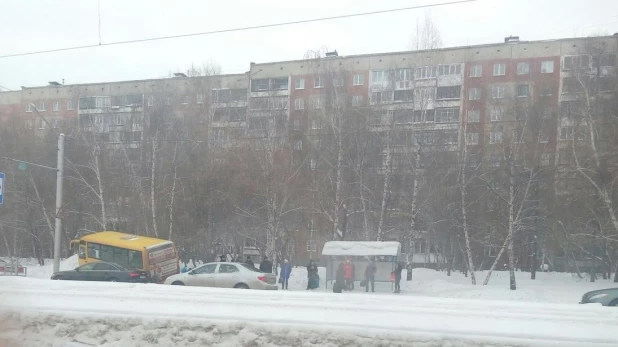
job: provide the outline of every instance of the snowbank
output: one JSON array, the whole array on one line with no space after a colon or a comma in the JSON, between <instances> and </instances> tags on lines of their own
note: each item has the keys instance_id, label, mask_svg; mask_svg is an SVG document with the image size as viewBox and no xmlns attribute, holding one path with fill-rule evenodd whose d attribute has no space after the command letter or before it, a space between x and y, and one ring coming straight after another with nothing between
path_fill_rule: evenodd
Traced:
<instances>
[{"instance_id":1,"label":"snowbank","mask_svg":"<svg viewBox=\"0 0 618 347\"><path fill-rule=\"evenodd\" d=\"M322 253L322 255L329 256L333 255L338 256L396 256L400 254L401 250L401 246L399 242L385 242L353 241L330 241L325 243Z\"/></svg>"},{"instance_id":2,"label":"snowbank","mask_svg":"<svg viewBox=\"0 0 618 347\"><path fill-rule=\"evenodd\" d=\"M35 259L31 259L23 262L24 266L27 266L27 276L32 278L45 279L50 279L53 272L53 260L51 259L45 261L45 265L41 266ZM71 270L79 266L79 262L78 255L74 255L66 259L62 259L60 262L60 271Z\"/></svg>"},{"instance_id":3,"label":"snowbank","mask_svg":"<svg viewBox=\"0 0 618 347\"><path fill-rule=\"evenodd\" d=\"M60 347L71 343L110 347L157 346L332 346L494 346L618 346L618 311L599 306L546 304L402 296L351 295L314 292L226 290L222 289L141 284L50 281L13 277L0 279L0 305L5 311L0 314L0 340L11 346L21 347L40 346Z\"/></svg>"}]
</instances>

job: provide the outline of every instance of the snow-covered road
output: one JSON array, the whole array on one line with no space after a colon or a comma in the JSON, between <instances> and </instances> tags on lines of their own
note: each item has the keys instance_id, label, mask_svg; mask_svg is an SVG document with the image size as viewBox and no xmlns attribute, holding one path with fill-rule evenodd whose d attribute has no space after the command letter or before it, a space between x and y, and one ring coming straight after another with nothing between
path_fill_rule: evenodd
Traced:
<instances>
[{"instance_id":1,"label":"snow-covered road","mask_svg":"<svg viewBox=\"0 0 618 347\"><path fill-rule=\"evenodd\" d=\"M523 303L517 302L398 296L353 295L311 292L271 292L114 283L47 281L24 278L0 278L0 338L0 347L3 340L10 346L133 346L185 346L202 345L225 346L337 346L349 344L359 346L618 346L618 310L596 306Z\"/></svg>"}]
</instances>

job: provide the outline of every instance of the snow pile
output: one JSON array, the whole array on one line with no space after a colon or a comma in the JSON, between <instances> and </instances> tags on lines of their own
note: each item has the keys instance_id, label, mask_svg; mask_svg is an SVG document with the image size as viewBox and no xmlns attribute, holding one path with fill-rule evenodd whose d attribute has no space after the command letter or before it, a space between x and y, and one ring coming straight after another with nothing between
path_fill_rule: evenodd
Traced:
<instances>
[{"instance_id":1,"label":"snow pile","mask_svg":"<svg viewBox=\"0 0 618 347\"><path fill-rule=\"evenodd\" d=\"M449 346L453 347L484 346L613 346L618 346L618 311L599 306L547 304L402 296L353 295L313 292L232 290L226 289L101 282L44 281L26 278L0 278L0 305L5 311L0 313L0 344L18 347L84 345L133 347L138 346L312 346Z\"/></svg>"},{"instance_id":2,"label":"snow pile","mask_svg":"<svg viewBox=\"0 0 618 347\"><path fill-rule=\"evenodd\" d=\"M53 272L53 260L50 259L45 261L45 265L39 265L37 261L33 259L33 260L24 262L25 266L27 266L27 276L32 278L45 279L50 279ZM78 255L74 255L66 259L62 259L60 262L60 271L71 270L79 266L79 262Z\"/></svg>"},{"instance_id":3,"label":"snow pile","mask_svg":"<svg viewBox=\"0 0 618 347\"><path fill-rule=\"evenodd\" d=\"M322 253L322 255L329 256L333 255L340 256L396 256L400 254L401 246L399 242L379 242L357 241L330 241L325 243Z\"/></svg>"}]
</instances>

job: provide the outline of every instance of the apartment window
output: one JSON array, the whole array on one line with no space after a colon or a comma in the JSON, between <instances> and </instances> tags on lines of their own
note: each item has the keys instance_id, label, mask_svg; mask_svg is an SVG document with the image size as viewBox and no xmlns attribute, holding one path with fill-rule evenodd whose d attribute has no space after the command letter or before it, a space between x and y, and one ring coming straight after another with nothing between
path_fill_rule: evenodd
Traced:
<instances>
[{"instance_id":1,"label":"apartment window","mask_svg":"<svg viewBox=\"0 0 618 347\"><path fill-rule=\"evenodd\" d=\"M413 99L413 90L398 90L394 91L394 101L397 102L401 102L412 101Z\"/></svg>"},{"instance_id":2,"label":"apartment window","mask_svg":"<svg viewBox=\"0 0 618 347\"><path fill-rule=\"evenodd\" d=\"M255 79L251 81L251 91L254 92L267 91L269 88L269 79Z\"/></svg>"},{"instance_id":3,"label":"apartment window","mask_svg":"<svg viewBox=\"0 0 618 347\"><path fill-rule=\"evenodd\" d=\"M111 97L107 96L99 96L101 97L96 97L95 104L96 102L96 108L102 108L111 107Z\"/></svg>"},{"instance_id":4,"label":"apartment window","mask_svg":"<svg viewBox=\"0 0 618 347\"><path fill-rule=\"evenodd\" d=\"M541 112L541 118L546 119L551 119L553 116L553 111L550 109L543 109Z\"/></svg>"},{"instance_id":5,"label":"apartment window","mask_svg":"<svg viewBox=\"0 0 618 347\"><path fill-rule=\"evenodd\" d=\"M311 125L312 123L312 129L316 130L321 129L322 129L322 123L320 118L318 117L313 117L312 120Z\"/></svg>"},{"instance_id":6,"label":"apartment window","mask_svg":"<svg viewBox=\"0 0 618 347\"><path fill-rule=\"evenodd\" d=\"M467 145L477 145L479 142L479 133L467 133L467 135L466 139Z\"/></svg>"},{"instance_id":7,"label":"apartment window","mask_svg":"<svg viewBox=\"0 0 618 347\"><path fill-rule=\"evenodd\" d=\"M469 110L468 113L468 123L476 123L480 122L480 111L477 109L473 109L475 110Z\"/></svg>"},{"instance_id":8,"label":"apartment window","mask_svg":"<svg viewBox=\"0 0 618 347\"><path fill-rule=\"evenodd\" d=\"M300 120L298 119L294 119L293 122L293 128L296 132L297 131L301 130L300 124Z\"/></svg>"},{"instance_id":9,"label":"apartment window","mask_svg":"<svg viewBox=\"0 0 618 347\"><path fill-rule=\"evenodd\" d=\"M426 79L435 78L437 74L437 67L435 66L426 66L424 67L420 67L415 69L415 75L416 79Z\"/></svg>"},{"instance_id":10,"label":"apartment window","mask_svg":"<svg viewBox=\"0 0 618 347\"><path fill-rule=\"evenodd\" d=\"M397 109L393 111L393 115L394 121L397 124L408 124L413 122L414 111L411 109ZM420 113L422 111L418 111L420 115ZM421 121L420 119L419 122Z\"/></svg>"},{"instance_id":11,"label":"apartment window","mask_svg":"<svg viewBox=\"0 0 618 347\"><path fill-rule=\"evenodd\" d=\"M438 68L438 74L441 75L460 75L461 73L461 64L452 64L448 65L440 65Z\"/></svg>"},{"instance_id":12,"label":"apartment window","mask_svg":"<svg viewBox=\"0 0 618 347\"><path fill-rule=\"evenodd\" d=\"M499 167L500 165L501 159L502 159L500 154L491 154L489 157L489 166L494 167Z\"/></svg>"},{"instance_id":13,"label":"apartment window","mask_svg":"<svg viewBox=\"0 0 618 347\"><path fill-rule=\"evenodd\" d=\"M527 62L519 62L517 65L517 75L525 75L529 74L529 63Z\"/></svg>"},{"instance_id":14,"label":"apartment window","mask_svg":"<svg viewBox=\"0 0 618 347\"><path fill-rule=\"evenodd\" d=\"M482 75L482 65L472 65L470 69L470 77L481 77Z\"/></svg>"},{"instance_id":15,"label":"apartment window","mask_svg":"<svg viewBox=\"0 0 618 347\"><path fill-rule=\"evenodd\" d=\"M503 111L501 108L497 107L493 107L490 112L491 116L490 115L492 123L493 122L498 121L502 121L503 119Z\"/></svg>"},{"instance_id":16,"label":"apartment window","mask_svg":"<svg viewBox=\"0 0 618 347\"><path fill-rule=\"evenodd\" d=\"M563 70L572 70L580 68L583 69L589 68L590 64L590 56L588 55L580 55L576 56L568 56L564 57L563 64Z\"/></svg>"},{"instance_id":17,"label":"apartment window","mask_svg":"<svg viewBox=\"0 0 618 347\"><path fill-rule=\"evenodd\" d=\"M203 104L204 100L204 94L197 94L196 97L196 103L199 104ZM150 103L150 99L147 101L149 102L149 106L151 106Z\"/></svg>"},{"instance_id":18,"label":"apartment window","mask_svg":"<svg viewBox=\"0 0 618 347\"><path fill-rule=\"evenodd\" d=\"M435 88L416 88L415 91L415 96L419 101L424 102L422 101L433 100L435 97Z\"/></svg>"},{"instance_id":19,"label":"apartment window","mask_svg":"<svg viewBox=\"0 0 618 347\"><path fill-rule=\"evenodd\" d=\"M245 121L246 119L246 115L247 111L246 107L233 107L229 109L230 121L233 122Z\"/></svg>"},{"instance_id":20,"label":"apartment window","mask_svg":"<svg viewBox=\"0 0 618 347\"><path fill-rule=\"evenodd\" d=\"M33 124L32 120L26 120L25 123L25 128L27 129L31 129L33 128Z\"/></svg>"},{"instance_id":21,"label":"apartment window","mask_svg":"<svg viewBox=\"0 0 618 347\"><path fill-rule=\"evenodd\" d=\"M545 129L541 129L539 135L539 143L548 143L550 138L550 136L549 132Z\"/></svg>"},{"instance_id":22,"label":"apartment window","mask_svg":"<svg viewBox=\"0 0 618 347\"><path fill-rule=\"evenodd\" d=\"M371 97L371 103L373 104L377 104L388 103L392 102L392 92L388 91L382 91L378 92L372 92Z\"/></svg>"},{"instance_id":23,"label":"apartment window","mask_svg":"<svg viewBox=\"0 0 618 347\"><path fill-rule=\"evenodd\" d=\"M362 74L355 74L353 77L353 85L357 86L365 84L364 83L364 75Z\"/></svg>"},{"instance_id":24,"label":"apartment window","mask_svg":"<svg viewBox=\"0 0 618 347\"><path fill-rule=\"evenodd\" d=\"M525 85L517 85L516 88L516 96L520 98L527 97L529 96L529 87L526 83Z\"/></svg>"},{"instance_id":25,"label":"apartment window","mask_svg":"<svg viewBox=\"0 0 618 347\"><path fill-rule=\"evenodd\" d=\"M66 105L67 110L74 110L74 105L73 100L68 100L67 103L67 107Z\"/></svg>"},{"instance_id":26,"label":"apartment window","mask_svg":"<svg viewBox=\"0 0 618 347\"><path fill-rule=\"evenodd\" d=\"M481 96L481 88L470 88L469 91L469 100L480 100Z\"/></svg>"},{"instance_id":27,"label":"apartment window","mask_svg":"<svg viewBox=\"0 0 618 347\"><path fill-rule=\"evenodd\" d=\"M296 140L294 143L294 150L298 151L302 151L302 144L303 146L302 140Z\"/></svg>"},{"instance_id":28,"label":"apartment window","mask_svg":"<svg viewBox=\"0 0 618 347\"><path fill-rule=\"evenodd\" d=\"M448 145L457 144L458 142L458 132L456 131L448 131L450 132L445 132L442 137L443 139L443 144Z\"/></svg>"},{"instance_id":29,"label":"apartment window","mask_svg":"<svg viewBox=\"0 0 618 347\"><path fill-rule=\"evenodd\" d=\"M250 101L250 109L253 110L267 110L269 107L269 102L268 98L264 98L263 97L259 98L251 98Z\"/></svg>"},{"instance_id":30,"label":"apartment window","mask_svg":"<svg viewBox=\"0 0 618 347\"><path fill-rule=\"evenodd\" d=\"M59 103L58 101L54 101L53 104L53 111L59 111L60 109Z\"/></svg>"},{"instance_id":31,"label":"apartment window","mask_svg":"<svg viewBox=\"0 0 618 347\"><path fill-rule=\"evenodd\" d=\"M37 128L41 130L45 129L46 128L46 124L44 120L39 118L39 119L36 120Z\"/></svg>"},{"instance_id":32,"label":"apartment window","mask_svg":"<svg viewBox=\"0 0 618 347\"><path fill-rule=\"evenodd\" d=\"M501 99L505 97L505 87L502 85L492 85L491 89L492 91L492 98L495 99Z\"/></svg>"},{"instance_id":33,"label":"apartment window","mask_svg":"<svg viewBox=\"0 0 618 347\"><path fill-rule=\"evenodd\" d=\"M540 160L540 165L543 166L549 166L550 164L550 160L551 158L550 153L541 153Z\"/></svg>"},{"instance_id":34,"label":"apartment window","mask_svg":"<svg viewBox=\"0 0 618 347\"><path fill-rule=\"evenodd\" d=\"M33 105L31 104L33 103L28 102L26 106L26 112L32 112Z\"/></svg>"},{"instance_id":35,"label":"apartment window","mask_svg":"<svg viewBox=\"0 0 618 347\"><path fill-rule=\"evenodd\" d=\"M363 96L361 95L353 95L352 98L352 105L355 106L361 106L363 103Z\"/></svg>"},{"instance_id":36,"label":"apartment window","mask_svg":"<svg viewBox=\"0 0 618 347\"><path fill-rule=\"evenodd\" d=\"M180 103L184 105L185 105L189 104L189 96L187 95L182 95L180 99L181 102Z\"/></svg>"},{"instance_id":37,"label":"apartment window","mask_svg":"<svg viewBox=\"0 0 618 347\"><path fill-rule=\"evenodd\" d=\"M561 127L560 138L562 140L567 140L572 138L573 130L573 128L569 126L564 126L566 127Z\"/></svg>"},{"instance_id":38,"label":"apartment window","mask_svg":"<svg viewBox=\"0 0 618 347\"><path fill-rule=\"evenodd\" d=\"M502 142L502 132L500 131L490 132L490 144L498 144Z\"/></svg>"},{"instance_id":39,"label":"apartment window","mask_svg":"<svg viewBox=\"0 0 618 347\"><path fill-rule=\"evenodd\" d=\"M154 106L154 96L149 96L147 100L147 105L150 107Z\"/></svg>"},{"instance_id":40,"label":"apartment window","mask_svg":"<svg viewBox=\"0 0 618 347\"><path fill-rule=\"evenodd\" d=\"M413 111L413 122L415 123L428 122L434 122L435 120L435 110L415 110L417 111ZM408 111L412 112L412 110L400 110L403 111Z\"/></svg>"},{"instance_id":41,"label":"apartment window","mask_svg":"<svg viewBox=\"0 0 618 347\"><path fill-rule=\"evenodd\" d=\"M439 99L459 99L460 97L461 86L450 86L448 87L438 87L437 90L437 94L436 98Z\"/></svg>"},{"instance_id":42,"label":"apartment window","mask_svg":"<svg viewBox=\"0 0 618 347\"><path fill-rule=\"evenodd\" d=\"M296 110L303 110L304 108L304 99L300 98L299 99L295 99L294 104L295 111Z\"/></svg>"},{"instance_id":43,"label":"apartment window","mask_svg":"<svg viewBox=\"0 0 618 347\"><path fill-rule=\"evenodd\" d=\"M333 85L336 87L342 87L344 83L343 83L344 81L342 76L334 76L333 79Z\"/></svg>"},{"instance_id":44,"label":"apartment window","mask_svg":"<svg viewBox=\"0 0 618 347\"><path fill-rule=\"evenodd\" d=\"M320 109L324 108L324 98L320 96L316 97L315 96L312 100L312 107L315 109Z\"/></svg>"},{"instance_id":45,"label":"apartment window","mask_svg":"<svg viewBox=\"0 0 618 347\"><path fill-rule=\"evenodd\" d=\"M316 76L314 80L314 88L323 88L324 86L324 78L321 76Z\"/></svg>"},{"instance_id":46,"label":"apartment window","mask_svg":"<svg viewBox=\"0 0 618 347\"><path fill-rule=\"evenodd\" d=\"M46 111L46 103L43 101L40 102L39 111Z\"/></svg>"},{"instance_id":47,"label":"apartment window","mask_svg":"<svg viewBox=\"0 0 618 347\"><path fill-rule=\"evenodd\" d=\"M387 75L386 71L382 70L375 70L377 71L372 71L372 83L383 82L387 81Z\"/></svg>"},{"instance_id":48,"label":"apartment window","mask_svg":"<svg viewBox=\"0 0 618 347\"><path fill-rule=\"evenodd\" d=\"M270 80L271 88L273 90L288 90L288 79L287 77L284 77L280 78L274 78Z\"/></svg>"},{"instance_id":49,"label":"apartment window","mask_svg":"<svg viewBox=\"0 0 618 347\"><path fill-rule=\"evenodd\" d=\"M501 76L506 74L506 64L504 63L497 63L499 64L494 64L493 71L493 75L496 76Z\"/></svg>"},{"instance_id":50,"label":"apartment window","mask_svg":"<svg viewBox=\"0 0 618 347\"><path fill-rule=\"evenodd\" d=\"M540 95L542 97L548 97L553 95L553 93L552 86L549 84L544 84L541 86Z\"/></svg>"},{"instance_id":51,"label":"apartment window","mask_svg":"<svg viewBox=\"0 0 618 347\"><path fill-rule=\"evenodd\" d=\"M435 112L435 122L438 123L455 123L459 121L459 109L457 108L442 108L440 109L436 109Z\"/></svg>"},{"instance_id":52,"label":"apartment window","mask_svg":"<svg viewBox=\"0 0 618 347\"><path fill-rule=\"evenodd\" d=\"M305 79L303 78L297 78L295 82L295 89L305 89Z\"/></svg>"},{"instance_id":53,"label":"apartment window","mask_svg":"<svg viewBox=\"0 0 618 347\"><path fill-rule=\"evenodd\" d=\"M269 102L270 109L279 110L288 109L288 98L286 97L273 97Z\"/></svg>"},{"instance_id":54,"label":"apartment window","mask_svg":"<svg viewBox=\"0 0 618 347\"><path fill-rule=\"evenodd\" d=\"M542 61L541 66L541 73L553 73L554 71L554 61L552 60L548 61Z\"/></svg>"},{"instance_id":55,"label":"apartment window","mask_svg":"<svg viewBox=\"0 0 618 347\"><path fill-rule=\"evenodd\" d=\"M610 53L606 54L594 55L592 58L592 63L594 67L615 67L616 65L616 54Z\"/></svg>"}]
</instances>

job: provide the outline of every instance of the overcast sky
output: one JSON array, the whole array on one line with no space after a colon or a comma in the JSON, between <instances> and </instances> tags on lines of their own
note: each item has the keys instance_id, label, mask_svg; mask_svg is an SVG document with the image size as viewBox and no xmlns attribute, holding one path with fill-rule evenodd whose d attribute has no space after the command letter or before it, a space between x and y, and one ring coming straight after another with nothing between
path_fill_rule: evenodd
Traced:
<instances>
[{"instance_id":1,"label":"overcast sky","mask_svg":"<svg viewBox=\"0 0 618 347\"><path fill-rule=\"evenodd\" d=\"M251 61L257 63L284 60L302 59L306 51L325 47L344 55L409 50L418 18L422 20L427 10L439 29L444 47L501 42L507 35L519 35L522 40L549 39L590 35L598 32L612 34L618 31L618 0L477 0L476 2L424 9L280 27L117 46L101 47L79 50L0 59L0 87L18 90L20 86L37 86L64 79L66 84L165 77L171 72L185 71L193 64L214 61L220 65L223 73L241 73L247 70ZM358 0L194 0L163 1L159 0L100 0L102 43L225 29L444 2L452 0L390 0L380 1ZM99 43L97 0L3 0L0 4L0 21L3 29L0 33L0 55L93 44Z\"/></svg>"}]
</instances>

